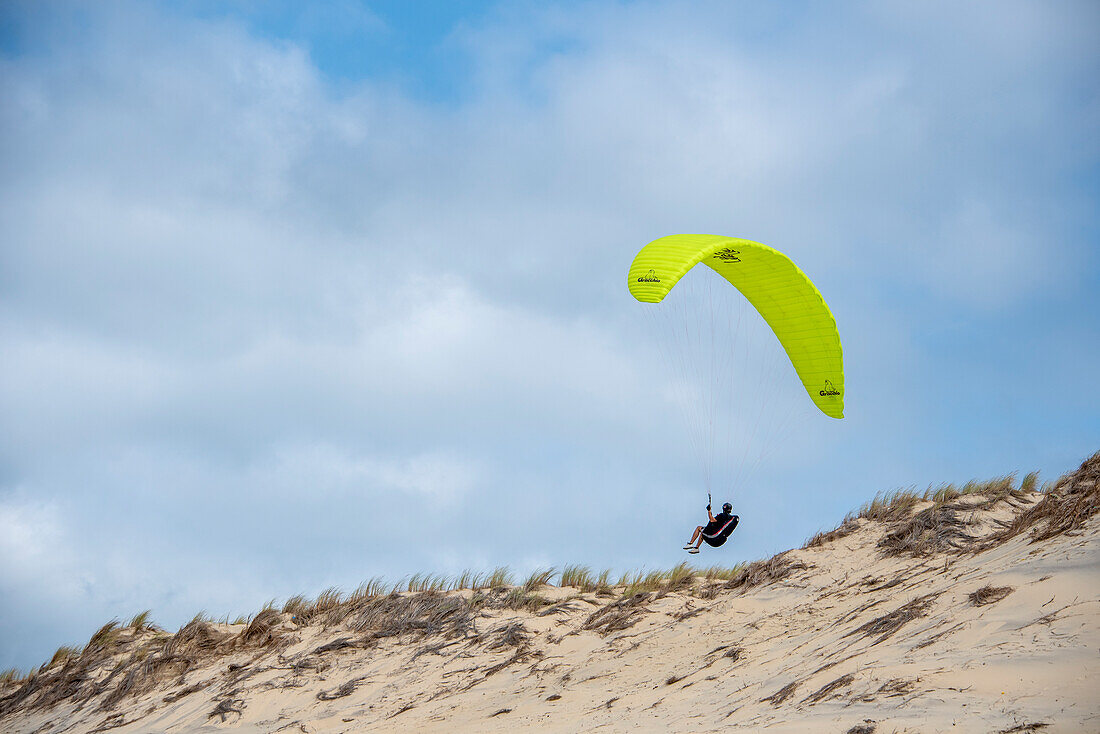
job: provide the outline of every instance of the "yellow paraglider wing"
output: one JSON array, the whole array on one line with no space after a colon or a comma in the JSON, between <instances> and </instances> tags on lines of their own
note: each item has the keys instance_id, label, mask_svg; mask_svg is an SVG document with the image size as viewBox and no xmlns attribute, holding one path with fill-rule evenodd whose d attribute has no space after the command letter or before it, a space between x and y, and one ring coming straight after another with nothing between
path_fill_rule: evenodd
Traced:
<instances>
[{"instance_id":1,"label":"yellow paraglider wing","mask_svg":"<svg viewBox=\"0 0 1100 734\"><path fill-rule=\"evenodd\" d=\"M636 256L629 271L628 284L631 294L640 302L659 303L679 280L695 265L702 262L717 272L739 290L768 323L786 352L811 399L823 413L834 418L843 418L844 383L842 350L835 319L818 290L805 274L783 253L757 242L715 235L682 234L663 237L647 244Z\"/></svg>"}]
</instances>

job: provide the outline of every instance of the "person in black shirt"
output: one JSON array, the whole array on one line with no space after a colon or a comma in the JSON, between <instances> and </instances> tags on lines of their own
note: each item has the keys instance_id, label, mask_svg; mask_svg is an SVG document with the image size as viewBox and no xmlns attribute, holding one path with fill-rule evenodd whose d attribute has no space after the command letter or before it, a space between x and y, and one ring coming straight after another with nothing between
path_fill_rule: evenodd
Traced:
<instances>
[{"instance_id":1,"label":"person in black shirt","mask_svg":"<svg viewBox=\"0 0 1100 734\"><path fill-rule=\"evenodd\" d=\"M706 526L697 526L689 543L683 547L691 554L698 554L700 544L704 541L712 547L719 547L724 544L737 525L739 520L738 515L732 515L732 505L727 502L722 506L722 512L715 516L711 514L711 505L707 505L707 509L709 521Z\"/></svg>"}]
</instances>

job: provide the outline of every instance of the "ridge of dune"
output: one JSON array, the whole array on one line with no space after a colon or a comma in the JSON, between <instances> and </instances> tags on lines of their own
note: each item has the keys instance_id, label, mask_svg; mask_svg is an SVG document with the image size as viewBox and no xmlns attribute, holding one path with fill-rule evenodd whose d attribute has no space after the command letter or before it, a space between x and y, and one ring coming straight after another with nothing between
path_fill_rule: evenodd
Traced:
<instances>
[{"instance_id":1,"label":"ridge of dune","mask_svg":"<svg viewBox=\"0 0 1100 734\"><path fill-rule=\"evenodd\" d=\"M0 729L6 732L176 732L233 730L262 732L477 731L763 730L782 732L1100 732L1100 451L1044 493L1003 485L973 494L890 503L814 538L805 546L750 565L728 580L675 576L656 591L608 594L565 587L516 588L332 597L297 615L265 609L245 625L222 625L197 619L172 635L154 627L108 628L85 648L0 687Z\"/></svg>"}]
</instances>

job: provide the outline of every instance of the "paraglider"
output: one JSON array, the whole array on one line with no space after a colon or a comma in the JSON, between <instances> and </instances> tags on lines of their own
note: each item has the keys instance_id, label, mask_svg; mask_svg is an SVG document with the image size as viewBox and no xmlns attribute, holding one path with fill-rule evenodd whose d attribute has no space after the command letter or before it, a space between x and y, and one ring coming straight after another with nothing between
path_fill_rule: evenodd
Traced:
<instances>
[{"instance_id":1,"label":"paraglider","mask_svg":"<svg viewBox=\"0 0 1100 734\"><path fill-rule=\"evenodd\" d=\"M716 235L681 234L663 237L649 243L637 253L628 273L628 288L637 301L659 304L683 276L700 262L708 266L741 292L768 324L783 347L812 401L826 416L843 419L844 399L844 376L841 344L834 317L814 284L786 255L768 246L753 241Z\"/></svg>"},{"instance_id":2,"label":"paraglider","mask_svg":"<svg viewBox=\"0 0 1100 734\"><path fill-rule=\"evenodd\" d=\"M691 539L683 548L693 555L699 553L699 547L703 541L712 547L719 547L723 545L737 526L740 517L732 514L732 506L729 502L723 503L722 512L715 516L711 512L711 507L708 494L708 503L706 507L709 520L707 526L696 526Z\"/></svg>"},{"instance_id":3,"label":"paraglider","mask_svg":"<svg viewBox=\"0 0 1100 734\"><path fill-rule=\"evenodd\" d=\"M739 310L741 299L748 302L778 340L812 404L822 413L837 420L844 417L844 377L842 349L835 318L814 283L784 253L754 241L718 235L684 234L661 237L644 246L636 255L627 275L630 293L652 311L665 313L653 323L660 327L662 319L669 336L665 354L683 384L689 423L693 423L692 443L702 461L704 479L709 491L715 463L751 464L729 460L726 454L738 443L745 457L756 452L748 443L768 444L763 427L770 421L780 424L779 411L764 403L763 390L738 383L752 373L778 382L788 379L779 365L770 370L749 368L738 373L730 368L736 360L730 353L740 351L741 321L727 318L729 292L741 294L733 310ZM728 502L718 516L711 515L708 495L708 525L697 527L685 550L696 554L702 541L716 548L724 543L739 521ZM709 289L698 301L686 296L675 308L660 306L675 286L699 263L714 272L705 280ZM744 434L739 441L732 439L733 428L718 426L724 420L737 423ZM719 394L729 397L730 409L724 413ZM719 466L722 470L748 472L747 467ZM730 334L718 333L729 324ZM767 450L761 447L755 461ZM749 406L758 397L760 405Z\"/></svg>"}]
</instances>

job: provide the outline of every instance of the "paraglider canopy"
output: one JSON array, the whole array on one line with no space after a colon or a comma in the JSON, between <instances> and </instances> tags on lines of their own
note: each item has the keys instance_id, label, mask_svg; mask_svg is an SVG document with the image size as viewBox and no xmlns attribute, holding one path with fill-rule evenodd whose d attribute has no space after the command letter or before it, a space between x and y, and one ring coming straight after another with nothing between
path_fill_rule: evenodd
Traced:
<instances>
[{"instance_id":1,"label":"paraglider canopy","mask_svg":"<svg viewBox=\"0 0 1100 734\"><path fill-rule=\"evenodd\" d=\"M811 400L826 416L843 419L844 399L844 380L842 350L835 320L819 291L804 273L784 254L768 246L748 240L717 235L679 234L660 238L649 243L638 252L628 273L628 289L638 301L658 304L688 271L699 263L704 263L740 291L769 325L783 347Z\"/></svg>"}]
</instances>

